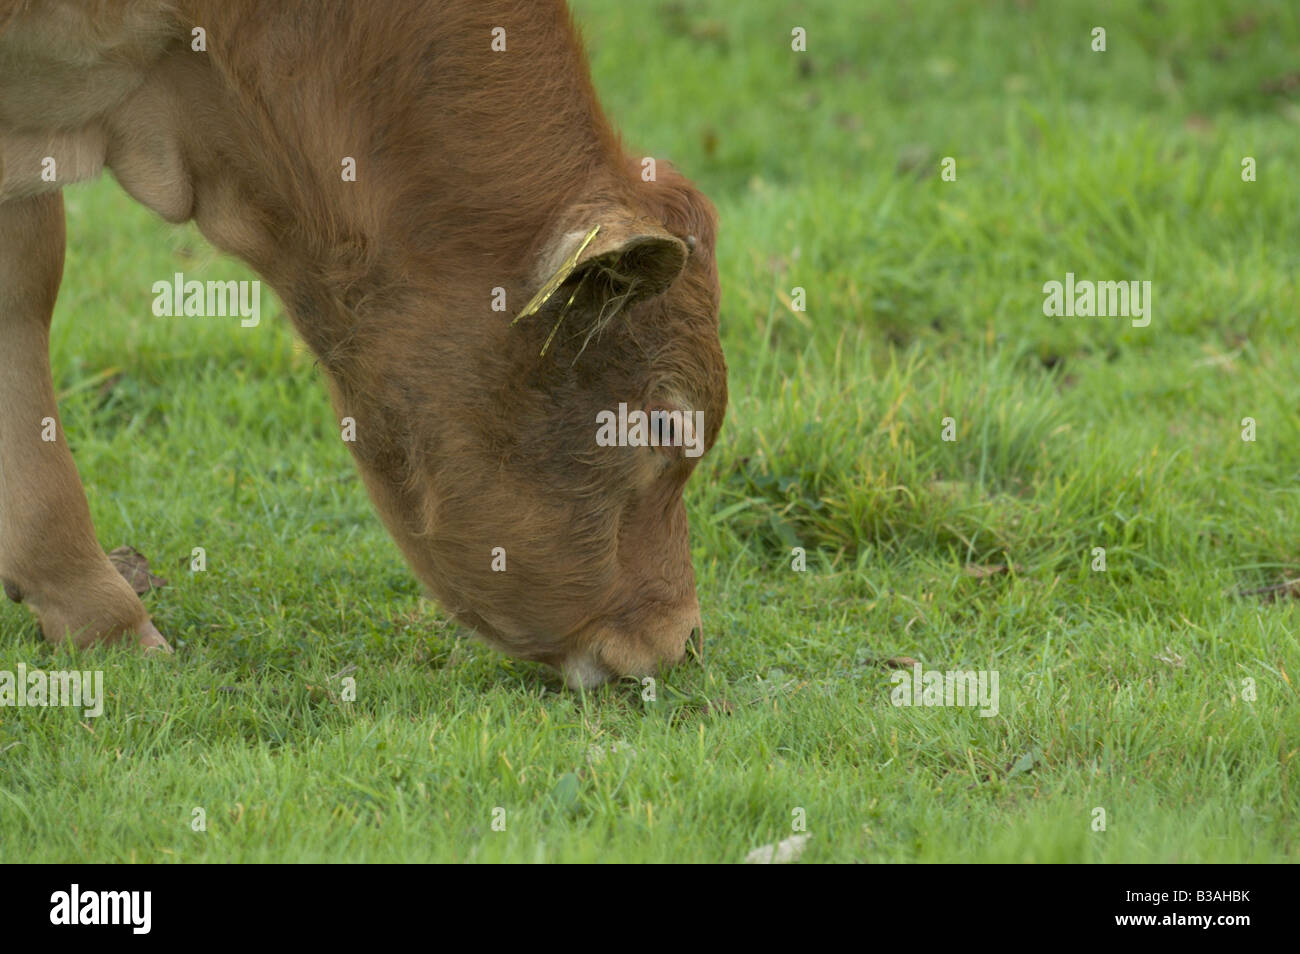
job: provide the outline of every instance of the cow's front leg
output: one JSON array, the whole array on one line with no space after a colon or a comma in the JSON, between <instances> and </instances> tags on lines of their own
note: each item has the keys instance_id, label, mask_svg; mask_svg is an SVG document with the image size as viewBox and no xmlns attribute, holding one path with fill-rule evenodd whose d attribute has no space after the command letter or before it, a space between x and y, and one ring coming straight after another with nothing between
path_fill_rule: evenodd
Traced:
<instances>
[{"instance_id":1,"label":"cow's front leg","mask_svg":"<svg viewBox=\"0 0 1300 954\"><path fill-rule=\"evenodd\" d=\"M127 638L147 647L168 648L133 589L111 564L96 539L85 495L58 416L48 356L49 325L62 273L65 243L62 198L58 192L0 203L0 579L8 596L23 602L37 614L46 638L55 643L70 638L80 645Z\"/></svg>"}]
</instances>

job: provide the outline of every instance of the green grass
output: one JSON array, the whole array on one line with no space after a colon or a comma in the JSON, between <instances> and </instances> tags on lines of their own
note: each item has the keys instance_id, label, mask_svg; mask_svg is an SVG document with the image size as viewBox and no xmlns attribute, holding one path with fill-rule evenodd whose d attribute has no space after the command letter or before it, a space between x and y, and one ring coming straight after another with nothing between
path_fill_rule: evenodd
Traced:
<instances>
[{"instance_id":1,"label":"green grass","mask_svg":"<svg viewBox=\"0 0 1300 954\"><path fill-rule=\"evenodd\" d=\"M630 683L583 695L558 690L554 676L471 643L420 592L371 510L336 430L321 380L277 311L250 330L228 320L154 319L149 286L179 269L196 278L252 277L187 231L165 228L107 182L68 191L70 254L52 342L64 417L104 546L136 545L172 583L146 598L157 624L180 648L173 660L49 649L20 607L0 607L0 665L104 668L109 701L101 719L62 709L0 709L0 859L46 861L732 861L790 835L793 810L807 813L807 861L1296 861L1300 780L1300 600L1237 594L1300 576L1300 374L1296 168L1300 163L1300 87L1293 83L1300 14L1290 2L805 2L643 3L576 2L605 106L638 150L674 159L713 196L722 214L723 335L733 399L722 438L687 490L709 655L672 673L651 703ZM886 658L899 655L938 669L998 670L1001 712L892 706ZM1121 319L1044 317L1042 285L1070 270L1080 278L1151 280L1155 315L1146 329ZM187 572L193 546L207 548L208 572ZM789 51L794 25L808 28L809 52ZM939 181L941 157L957 158L958 181ZM1108 52L1088 48L1095 25L1108 28ZM1258 182L1241 181L1241 157L1257 159ZM807 572L791 571L793 545L808 549ZM786 306L794 287L807 290L807 312ZM1106 548L1107 571L1091 570L1093 547ZM1256 419L1258 440L1241 440L1242 418ZM940 440L943 418L954 418L958 440ZM1106 809L1107 831L1092 831L1093 809ZM967 565L1013 568L977 578ZM340 698L348 667L358 698Z\"/></svg>"}]
</instances>

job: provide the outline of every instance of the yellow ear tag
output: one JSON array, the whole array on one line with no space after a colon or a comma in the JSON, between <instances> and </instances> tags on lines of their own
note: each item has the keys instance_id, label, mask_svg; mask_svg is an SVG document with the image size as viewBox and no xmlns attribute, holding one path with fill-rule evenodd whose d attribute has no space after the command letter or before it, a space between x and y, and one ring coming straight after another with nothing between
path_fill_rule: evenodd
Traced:
<instances>
[{"instance_id":1,"label":"yellow ear tag","mask_svg":"<svg viewBox=\"0 0 1300 954\"><path fill-rule=\"evenodd\" d=\"M579 281L567 302L562 309L558 318L542 347L539 356L544 356L559 329L559 328L576 298L586 282L588 276L584 275Z\"/></svg>"},{"instance_id":2,"label":"yellow ear tag","mask_svg":"<svg viewBox=\"0 0 1300 954\"><path fill-rule=\"evenodd\" d=\"M511 323L511 327L522 319L538 312L576 268L579 258L600 230L599 223L590 231L579 245L554 274L543 285L519 314Z\"/></svg>"}]
</instances>

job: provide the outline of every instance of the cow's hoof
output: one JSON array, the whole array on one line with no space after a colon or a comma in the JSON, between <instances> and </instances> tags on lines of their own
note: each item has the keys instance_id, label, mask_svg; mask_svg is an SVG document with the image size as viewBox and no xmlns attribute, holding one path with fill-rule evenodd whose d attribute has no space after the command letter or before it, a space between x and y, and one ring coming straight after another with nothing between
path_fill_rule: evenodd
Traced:
<instances>
[{"instance_id":1,"label":"cow's hoof","mask_svg":"<svg viewBox=\"0 0 1300 954\"><path fill-rule=\"evenodd\" d=\"M145 652L150 653L154 652L166 654L171 654L173 650L151 621L146 620L135 629L139 637L138 644Z\"/></svg>"}]
</instances>

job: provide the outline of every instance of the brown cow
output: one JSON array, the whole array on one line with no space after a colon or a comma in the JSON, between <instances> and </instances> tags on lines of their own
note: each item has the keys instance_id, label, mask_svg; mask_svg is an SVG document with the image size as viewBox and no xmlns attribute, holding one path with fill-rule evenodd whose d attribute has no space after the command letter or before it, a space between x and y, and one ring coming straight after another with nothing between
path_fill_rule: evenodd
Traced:
<instances>
[{"instance_id":1,"label":"brown cow","mask_svg":"<svg viewBox=\"0 0 1300 954\"><path fill-rule=\"evenodd\" d=\"M553 665L574 686L596 684L616 674L645 675L678 661L700 622L681 491L698 459L670 438L661 447L607 446L596 440L598 418L616 409L702 412L704 449L715 442L726 405L725 367L719 343L714 209L702 195L663 162L654 181L643 181L641 160L627 155L600 110L570 16L560 0L314 0L0 0L0 573L8 593L36 611L47 639L84 643L130 637L147 646L167 646L96 540L85 497L60 427L48 363L48 328L64 261L62 186L109 169L127 192L170 222L193 220L215 245L246 260L276 291L327 375L338 416L355 420L354 456L377 509L418 576L454 615L504 652Z\"/></svg>"}]
</instances>

